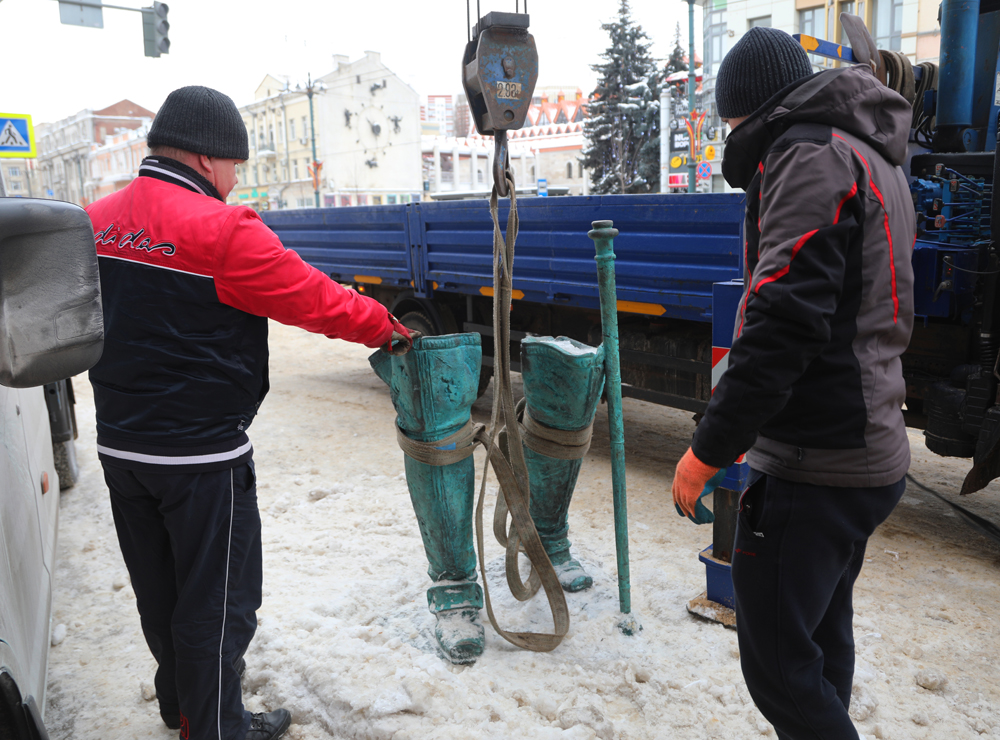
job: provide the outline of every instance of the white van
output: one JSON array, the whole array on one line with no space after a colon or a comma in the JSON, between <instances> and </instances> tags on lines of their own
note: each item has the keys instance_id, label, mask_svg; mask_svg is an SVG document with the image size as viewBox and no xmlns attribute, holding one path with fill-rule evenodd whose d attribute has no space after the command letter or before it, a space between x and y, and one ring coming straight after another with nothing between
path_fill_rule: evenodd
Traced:
<instances>
[{"instance_id":1,"label":"white van","mask_svg":"<svg viewBox=\"0 0 1000 740\"><path fill-rule=\"evenodd\" d=\"M103 347L103 329L97 261L90 218L79 206L56 201L5 198L0 180L0 737L18 740L48 740L43 721L50 628L53 571L60 489L75 483L76 471L73 443L75 423L72 412L72 385L65 379L84 371L98 361Z\"/></svg>"}]
</instances>

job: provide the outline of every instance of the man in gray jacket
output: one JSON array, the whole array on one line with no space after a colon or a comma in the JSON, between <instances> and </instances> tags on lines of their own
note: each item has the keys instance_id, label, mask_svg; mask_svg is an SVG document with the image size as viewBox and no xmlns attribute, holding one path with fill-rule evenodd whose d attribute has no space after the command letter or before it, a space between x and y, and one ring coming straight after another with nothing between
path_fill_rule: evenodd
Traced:
<instances>
[{"instance_id":1,"label":"man in gray jacket","mask_svg":"<svg viewBox=\"0 0 1000 740\"><path fill-rule=\"evenodd\" d=\"M741 502L732 568L742 669L752 698L782 739L846 740L859 737L848 715L854 667L852 591L863 562L867 539L902 497L910 451L901 409L906 394L899 358L908 345L913 319L911 251L915 235L915 214L901 165L905 159L912 108L902 97L881 85L866 65L813 73L804 50L788 35L773 28L753 28L735 45L719 67L716 92L719 115L732 126L721 170L729 183L747 192L744 289L728 366L674 478L673 494L679 508L694 519L697 499L712 487L711 478L745 452L753 474Z\"/></svg>"}]
</instances>

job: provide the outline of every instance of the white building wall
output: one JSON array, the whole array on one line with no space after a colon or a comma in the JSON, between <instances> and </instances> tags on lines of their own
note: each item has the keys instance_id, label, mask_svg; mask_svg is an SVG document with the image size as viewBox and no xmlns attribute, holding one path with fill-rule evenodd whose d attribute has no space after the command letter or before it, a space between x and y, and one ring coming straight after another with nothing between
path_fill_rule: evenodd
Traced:
<instances>
[{"instance_id":1,"label":"white building wall","mask_svg":"<svg viewBox=\"0 0 1000 740\"><path fill-rule=\"evenodd\" d=\"M318 130L322 125L322 148L318 155L323 164L324 193L336 195L339 204L341 195L350 195L352 204L357 204L360 196L371 205L377 199L386 202L385 196L419 195L422 189L421 162L420 96L390 71L381 61L378 52L366 52L366 56L354 62L347 62L339 57L337 69L319 79L326 89L314 97Z\"/></svg>"}]
</instances>

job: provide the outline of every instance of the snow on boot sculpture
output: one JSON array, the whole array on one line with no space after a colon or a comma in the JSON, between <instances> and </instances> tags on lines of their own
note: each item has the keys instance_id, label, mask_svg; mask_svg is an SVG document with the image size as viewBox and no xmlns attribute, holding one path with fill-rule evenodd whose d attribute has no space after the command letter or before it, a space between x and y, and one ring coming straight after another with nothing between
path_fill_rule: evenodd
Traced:
<instances>
[{"instance_id":1,"label":"snow on boot sculpture","mask_svg":"<svg viewBox=\"0 0 1000 740\"><path fill-rule=\"evenodd\" d=\"M472 529L475 477L472 441L471 406L476 401L482 354L480 335L473 333L415 338L411 352L397 357L380 351L368 359L378 376L388 384L397 416L397 436L404 451L404 462L408 487L429 563L428 574L435 583L427 592L429 608L436 617L435 638L450 662L460 664L473 663L483 652L485 640L479 612L483 604L483 593L478 583ZM452 451L451 458L461 458L465 449L466 457L443 465L438 450ZM430 453L419 448L419 443L434 443Z\"/></svg>"},{"instance_id":2,"label":"snow on boot sculpture","mask_svg":"<svg viewBox=\"0 0 1000 740\"><path fill-rule=\"evenodd\" d=\"M561 584L566 591L575 592L589 588L593 582L577 560L572 557L568 537L568 510L584 456L589 448L594 416L604 384L604 345L595 348L565 337L526 337L520 345L525 406L522 431L530 488L530 512L542 542Z\"/></svg>"}]
</instances>

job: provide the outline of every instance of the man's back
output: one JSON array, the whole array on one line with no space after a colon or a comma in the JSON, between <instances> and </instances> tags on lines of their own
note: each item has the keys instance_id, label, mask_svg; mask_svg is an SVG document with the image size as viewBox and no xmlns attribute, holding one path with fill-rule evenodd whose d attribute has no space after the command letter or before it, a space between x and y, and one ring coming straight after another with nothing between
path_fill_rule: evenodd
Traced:
<instances>
[{"instance_id":1,"label":"man's back","mask_svg":"<svg viewBox=\"0 0 1000 740\"><path fill-rule=\"evenodd\" d=\"M267 320L220 302L215 282L219 244L225 244L225 231L240 214L217 200L156 179L139 177L126 189L94 204L88 210L95 224L108 338L102 361L91 371L97 405L99 432L102 436L185 446L208 440L223 441L242 435L266 390Z\"/></svg>"}]
</instances>

